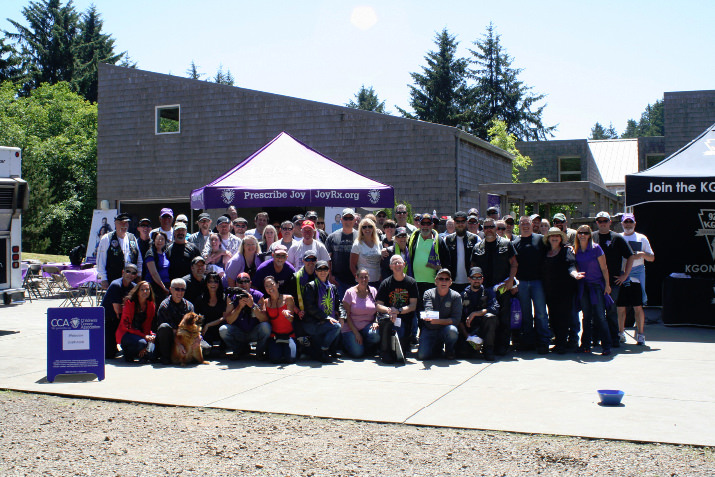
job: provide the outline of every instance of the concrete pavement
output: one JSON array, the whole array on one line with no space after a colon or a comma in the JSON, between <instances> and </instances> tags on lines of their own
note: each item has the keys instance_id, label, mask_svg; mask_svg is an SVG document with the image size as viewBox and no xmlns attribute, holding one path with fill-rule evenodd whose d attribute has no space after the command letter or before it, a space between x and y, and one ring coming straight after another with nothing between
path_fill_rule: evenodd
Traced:
<instances>
[{"instance_id":1,"label":"concrete pavement","mask_svg":"<svg viewBox=\"0 0 715 477\"><path fill-rule=\"evenodd\" d=\"M256 361L212 361L206 365L188 367L128 364L118 359L107 363L105 381L86 375L60 376L52 384L46 381L46 308L59 306L61 300L43 299L21 305L0 307L0 388L72 396L185 406L195 406L408 424L468 428L654 442L715 446L715 329L650 325L646 327L647 346L639 347L632 338L611 357L574 355L540 357L535 353L518 353L495 363L438 360L422 363L411 358L406 366L386 366L369 359L362 361L345 360L328 366L307 360L283 367ZM621 407L602 407L596 389L623 389L626 394Z\"/></svg>"}]
</instances>

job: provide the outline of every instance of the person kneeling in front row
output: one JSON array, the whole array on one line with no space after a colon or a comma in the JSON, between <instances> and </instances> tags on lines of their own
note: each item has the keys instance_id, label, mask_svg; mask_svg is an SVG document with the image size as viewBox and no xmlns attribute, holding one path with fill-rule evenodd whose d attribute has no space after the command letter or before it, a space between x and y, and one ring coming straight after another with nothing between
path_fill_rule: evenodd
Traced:
<instances>
[{"instance_id":1,"label":"person kneeling in front row","mask_svg":"<svg viewBox=\"0 0 715 477\"><path fill-rule=\"evenodd\" d=\"M303 320L303 329L308 336L311 344L310 348L314 357L326 363L331 361L330 352L334 350L335 344L341 330L340 324L336 318L339 314L339 305L336 293L336 286L328 281L329 271L329 264L322 260L317 262L315 271L317 278L313 281L306 284L304 297L305 309Z\"/></svg>"},{"instance_id":2,"label":"person kneeling in front row","mask_svg":"<svg viewBox=\"0 0 715 477\"><path fill-rule=\"evenodd\" d=\"M485 361L495 361L494 346L496 331L499 321L497 316L499 312L499 305L494 293L483 286L483 274L480 267L471 267L469 275L470 285L462 292L463 314L462 320L459 325L460 339L457 347L461 356L467 358L478 357L479 348Z\"/></svg>"},{"instance_id":3,"label":"person kneeling in front row","mask_svg":"<svg viewBox=\"0 0 715 477\"><path fill-rule=\"evenodd\" d=\"M425 312L438 312L439 318L423 320L424 324L421 329L418 357L419 360L428 360L441 353L444 346L446 359L452 359L456 358L455 347L458 337L457 325L460 323L462 315L462 298L456 291L449 289L452 282L450 270L442 268L437 274L435 280L436 287L425 291L423 298Z\"/></svg>"}]
</instances>

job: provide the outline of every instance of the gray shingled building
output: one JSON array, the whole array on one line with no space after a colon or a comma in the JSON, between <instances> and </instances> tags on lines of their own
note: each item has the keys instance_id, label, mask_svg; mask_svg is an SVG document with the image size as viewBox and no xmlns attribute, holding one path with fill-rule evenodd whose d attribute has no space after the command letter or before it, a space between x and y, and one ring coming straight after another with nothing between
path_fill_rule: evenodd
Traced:
<instances>
[{"instance_id":1,"label":"gray shingled building","mask_svg":"<svg viewBox=\"0 0 715 477\"><path fill-rule=\"evenodd\" d=\"M663 100L664 104L664 136L637 138L636 158L632 158L632 169L626 173L633 173L653 166L687 144L715 122L715 90L703 91L665 92ZM589 143L598 142L585 139L518 142L517 147L521 153L530 157L535 164L522 174L523 182L529 182L545 176L550 182L557 182L578 180L587 181L605 187L605 171L600 171ZM620 160L617 156L612 160ZM621 179L625 184L625 176Z\"/></svg>"},{"instance_id":2,"label":"gray shingled building","mask_svg":"<svg viewBox=\"0 0 715 477\"><path fill-rule=\"evenodd\" d=\"M478 184L511 181L511 156L502 150L456 128L246 89L116 66L99 65L98 159L97 172L98 204L105 200L133 215L156 218L161 206L173 206L176 213L189 213L189 198L191 191L208 183L253 153L283 131L332 159L368 177L394 186L396 198L409 201L417 211L436 211L446 214L478 205ZM296 181L321 180L307 172L305 177L296 177ZM253 210L244 214L251 220Z\"/></svg>"}]
</instances>

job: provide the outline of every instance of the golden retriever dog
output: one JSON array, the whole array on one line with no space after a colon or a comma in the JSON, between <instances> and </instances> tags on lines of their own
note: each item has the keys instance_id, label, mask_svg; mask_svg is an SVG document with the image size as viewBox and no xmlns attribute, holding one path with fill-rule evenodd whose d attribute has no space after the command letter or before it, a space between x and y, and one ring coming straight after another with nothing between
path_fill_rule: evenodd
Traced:
<instances>
[{"instance_id":1,"label":"golden retriever dog","mask_svg":"<svg viewBox=\"0 0 715 477\"><path fill-rule=\"evenodd\" d=\"M200 334L200 327L203 320L203 316L190 312L185 315L179 325L176 334L171 359L174 364L180 364L183 366L195 360L199 364L205 364L200 343L201 343Z\"/></svg>"}]
</instances>

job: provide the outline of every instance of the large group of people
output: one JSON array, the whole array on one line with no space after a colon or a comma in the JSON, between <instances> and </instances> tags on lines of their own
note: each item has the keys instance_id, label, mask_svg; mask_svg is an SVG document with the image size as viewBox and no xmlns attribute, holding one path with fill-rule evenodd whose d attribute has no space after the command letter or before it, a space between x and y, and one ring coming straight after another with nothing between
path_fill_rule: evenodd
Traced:
<instances>
[{"instance_id":1,"label":"large group of people","mask_svg":"<svg viewBox=\"0 0 715 477\"><path fill-rule=\"evenodd\" d=\"M106 358L116 358L120 348L125 360L170 362L178 327L185 315L194 311L202 316L200 344L204 356L213 359L242 359L251 356L277 363L291 363L303 357L328 363L340 356L352 358L377 357L388 364L416 352L418 360L467 358L493 361L514 351L591 353L597 347L605 357L626 341L625 326L627 309L634 308L637 345L645 345L643 306L646 302L644 263L655 259L647 237L635 232L635 217L628 213L621 217L624 234L614 233L609 213L598 212L595 232L588 224L569 229L565 214L555 214L550 221L540 216L503 217L491 206L482 219L476 209L456 212L444 221L444 231L438 232L440 219L429 213L415 214L409 224L407 206L398 204L392 221L384 209L361 217L350 207L340 213L340 227L328 234L324 221L314 210L271 225L267 212L256 214L253 230L231 205L213 226L209 213L199 214L196 233L188 234L188 219L166 207L160 211L159 226L152 230L150 218L139 220L136 235L128 232L129 215L117 214L113 230L102 237L97 248L98 278L105 290Z\"/></svg>"}]
</instances>

